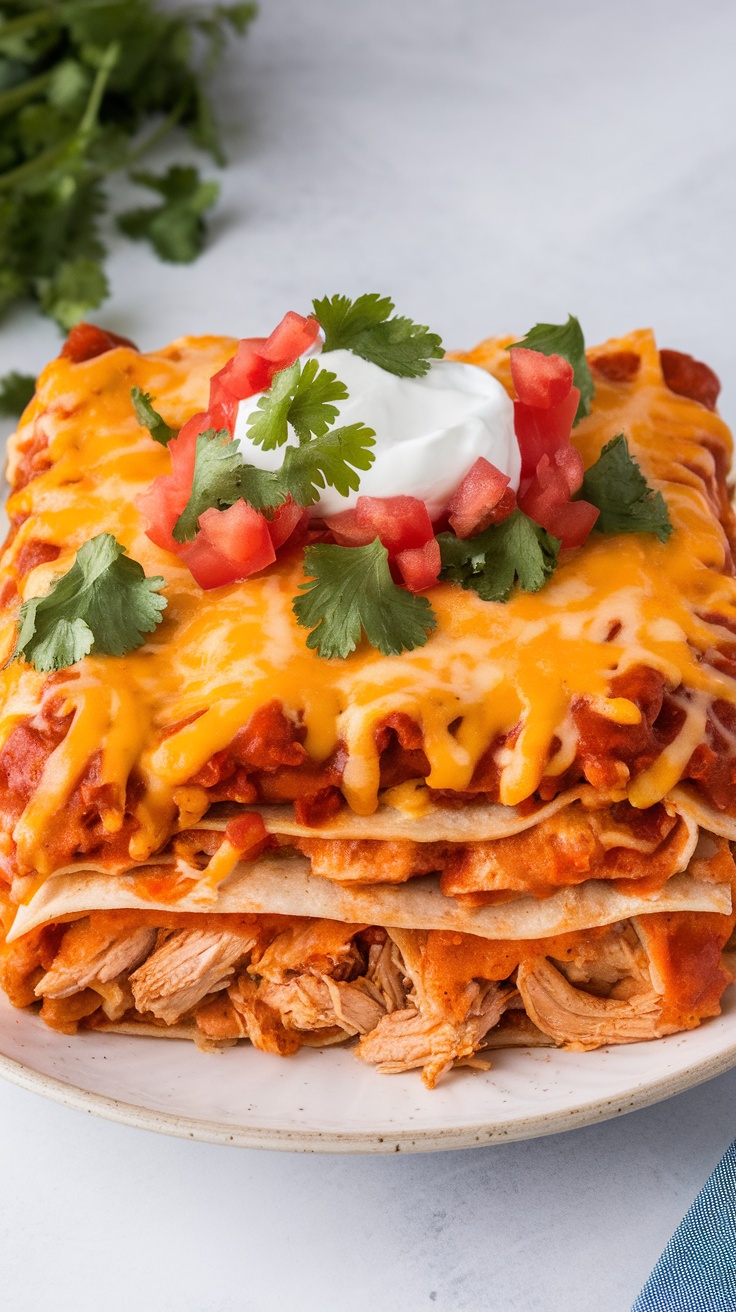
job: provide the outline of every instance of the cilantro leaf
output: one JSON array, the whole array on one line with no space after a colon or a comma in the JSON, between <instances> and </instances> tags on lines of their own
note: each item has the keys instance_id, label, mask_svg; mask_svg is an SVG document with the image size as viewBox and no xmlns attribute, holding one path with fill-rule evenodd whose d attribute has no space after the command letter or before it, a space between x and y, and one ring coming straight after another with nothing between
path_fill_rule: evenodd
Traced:
<instances>
[{"instance_id":1,"label":"cilantro leaf","mask_svg":"<svg viewBox=\"0 0 736 1312\"><path fill-rule=\"evenodd\" d=\"M12 659L24 659L43 672L65 668L89 654L124 655L142 645L144 634L152 632L161 621L167 601L160 593L164 577L147 577L139 563L129 557L124 548L111 534L103 533L86 542L79 550L71 569L58 579L44 596L29 599L20 607L18 636Z\"/></svg>"},{"instance_id":2,"label":"cilantro leaf","mask_svg":"<svg viewBox=\"0 0 736 1312\"><path fill-rule=\"evenodd\" d=\"M539 591L556 568L560 542L517 508L507 519L471 539L460 539L449 533L439 535L442 563L441 578L477 592L483 600L506 602L517 583L524 592Z\"/></svg>"},{"instance_id":3,"label":"cilantro leaf","mask_svg":"<svg viewBox=\"0 0 736 1312\"><path fill-rule=\"evenodd\" d=\"M338 408L332 403L348 399L347 387L328 370L320 369L317 360L309 359L302 369L300 361L276 374L270 387L257 403L257 409L248 416L248 438L265 450L271 450L285 443L288 437L288 425L292 426L300 442L308 442L313 435L323 436L338 416Z\"/></svg>"},{"instance_id":4,"label":"cilantro leaf","mask_svg":"<svg viewBox=\"0 0 736 1312\"><path fill-rule=\"evenodd\" d=\"M340 495L347 496L351 490L359 490L360 480L357 470L368 470L375 457L371 449L375 442L375 433L360 422L331 431L298 447L290 445L286 448L281 470L265 471L250 465L243 465L240 476L240 496L254 508L260 510L275 508L290 495L297 504L307 507L315 503L326 485L335 487Z\"/></svg>"},{"instance_id":5,"label":"cilantro leaf","mask_svg":"<svg viewBox=\"0 0 736 1312\"><path fill-rule=\"evenodd\" d=\"M355 471L369 469L375 457L371 449L375 444L375 432L360 421L350 425L334 429L298 447L290 446L286 448L281 474L281 486L299 505L308 506L316 502L326 485L334 487L340 495L347 496L351 490L359 490L360 477Z\"/></svg>"},{"instance_id":6,"label":"cilantro leaf","mask_svg":"<svg viewBox=\"0 0 736 1312\"><path fill-rule=\"evenodd\" d=\"M271 450L286 442L288 435L288 417L300 379L300 366L298 361L290 367L280 371L276 374L270 387L257 403L257 409L247 417L248 437L257 446L262 446L264 450Z\"/></svg>"},{"instance_id":7,"label":"cilantro leaf","mask_svg":"<svg viewBox=\"0 0 736 1312\"><path fill-rule=\"evenodd\" d=\"M340 295L313 300L314 313L325 334L323 353L338 349L349 349L359 356L400 377L417 377L427 374L431 358L442 358L444 354L440 337L405 317L390 317L395 307L390 298L371 293L360 296L354 301Z\"/></svg>"},{"instance_id":8,"label":"cilantro leaf","mask_svg":"<svg viewBox=\"0 0 736 1312\"><path fill-rule=\"evenodd\" d=\"M288 421L296 433L300 443L308 442L312 437L323 437L339 415L339 411L334 403L348 399L348 392L345 384L338 379L334 373L319 367L317 360L310 358L303 367L288 415Z\"/></svg>"},{"instance_id":9,"label":"cilantro leaf","mask_svg":"<svg viewBox=\"0 0 736 1312\"><path fill-rule=\"evenodd\" d=\"M148 240L162 260L175 263L190 263L202 251L205 234L204 214L215 202L219 193L219 185L214 182L202 182L195 167L172 165L163 176L147 172L131 173L131 180L139 185L156 191L163 197L160 205L130 210L118 216L118 225L125 234L136 240Z\"/></svg>"},{"instance_id":10,"label":"cilantro leaf","mask_svg":"<svg viewBox=\"0 0 736 1312\"><path fill-rule=\"evenodd\" d=\"M655 534L662 543L666 542L673 531L666 503L660 491L650 488L637 463L631 456L625 436L620 433L604 446L597 461L585 473L579 496L590 502L601 511L594 530L604 533L646 532Z\"/></svg>"},{"instance_id":11,"label":"cilantro leaf","mask_svg":"<svg viewBox=\"0 0 736 1312\"><path fill-rule=\"evenodd\" d=\"M173 527L173 537L178 542L190 542L196 535L199 516L211 507L227 508L241 497L240 480L242 465L240 453L227 430L209 429L197 436L193 480L189 500Z\"/></svg>"},{"instance_id":12,"label":"cilantro leaf","mask_svg":"<svg viewBox=\"0 0 736 1312\"><path fill-rule=\"evenodd\" d=\"M0 414L16 418L20 416L35 394L36 380L33 376L21 374L16 371L10 371L0 379Z\"/></svg>"},{"instance_id":13,"label":"cilantro leaf","mask_svg":"<svg viewBox=\"0 0 736 1312\"><path fill-rule=\"evenodd\" d=\"M579 321L575 316L569 315L566 324L560 325L542 323L536 324L523 339L512 344L550 355L557 354L568 360L574 370L574 385L580 390L580 400L574 424L590 413L591 403L595 390L592 374L585 355L585 344L584 337Z\"/></svg>"},{"instance_id":14,"label":"cilantro leaf","mask_svg":"<svg viewBox=\"0 0 736 1312\"><path fill-rule=\"evenodd\" d=\"M177 430L169 427L154 408L152 402L152 395L143 391L140 387L136 386L131 389L131 398L138 423L143 427L147 428L153 440L162 445L166 446L172 438L176 436Z\"/></svg>"},{"instance_id":15,"label":"cilantro leaf","mask_svg":"<svg viewBox=\"0 0 736 1312\"><path fill-rule=\"evenodd\" d=\"M287 494L282 481L282 471L271 471L263 470L251 465L244 464L240 470L239 481L239 496L255 509L263 511L276 508L285 501Z\"/></svg>"},{"instance_id":16,"label":"cilantro leaf","mask_svg":"<svg viewBox=\"0 0 736 1312\"><path fill-rule=\"evenodd\" d=\"M98 260L83 257L62 263L52 278L39 280L40 300L42 309L60 325L66 332L82 319L89 311L98 307L109 293L109 284L101 265Z\"/></svg>"},{"instance_id":17,"label":"cilantro leaf","mask_svg":"<svg viewBox=\"0 0 736 1312\"><path fill-rule=\"evenodd\" d=\"M397 586L392 580L388 564L388 553L377 538L368 546L347 548L333 545L316 545L305 550L305 572L313 577L299 587L303 595L294 599L293 608L298 624L311 630L306 644L321 656L346 658L357 646L363 633L370 644L385 655L393 655L425 645L436 624L436 618L426 597L413 595Z\"/></svg>"}]
</instances>

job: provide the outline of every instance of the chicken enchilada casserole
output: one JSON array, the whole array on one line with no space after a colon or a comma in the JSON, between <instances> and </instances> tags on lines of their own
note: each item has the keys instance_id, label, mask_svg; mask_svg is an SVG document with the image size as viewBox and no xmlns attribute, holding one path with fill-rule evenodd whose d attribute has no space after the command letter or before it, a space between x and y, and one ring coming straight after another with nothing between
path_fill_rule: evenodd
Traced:
<instances>
[{"instance_id":1,"label":"chicken enchilada casserole","mask_svg":"<svg viewBox=\"0 0 736 1312\"><path fill-rule=\"evenodd\" d=\"M731 974L736 809L736 529L727 488L732 439L716 408L719 383L709 368L639 332L586 351L577 319L445 356L439 338L373 295L317 299L309 316L290 312L268 338L185 338L149 354L103 330L81 324L46 370L9 446L9 532L0 560L2 671L0 675L0 983L9 999L65 1035L92 1030L193 1039L207 1051L247 1041L272 1054L354 1040L358 1058L388 1073L418 1068L430 1088L455 1065L487 1066L494 1047L554 1045L579 1049L660 1038L716 1016Z\"/></svg>"}]
</instances>

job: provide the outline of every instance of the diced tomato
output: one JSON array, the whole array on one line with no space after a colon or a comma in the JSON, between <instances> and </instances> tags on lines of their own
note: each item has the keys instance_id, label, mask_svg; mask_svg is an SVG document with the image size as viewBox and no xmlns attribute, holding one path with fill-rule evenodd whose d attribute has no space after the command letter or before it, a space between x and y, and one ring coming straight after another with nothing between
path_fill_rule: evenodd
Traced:
<instances>
[{"instance_id":1,"label":"diced tomato","mask_svg":"<svg viewBox=\"0 0 736 1312\"><path fill-rule=\"evenodd\" d=\"M573 367L565 358L558 355L546 355L541 352L521 347L513 347L510 352L511 373L518 400L523 403L537 408L548 409L558 405L566 399L573 384Z\"/></svg>"},{"instance_id":2,"label":"diced tomato","mask_svg":"<svg viewBox=\"0 0 736 1312\"><path fill-rule=\"evenodd\" d=\"M414 593L424 592L437 583L441 565L441 556L439 544L434 537L421 547L403 550L396 555L396 562L404 583L409 590Z\"/></svg>"},{"instance_id":3,"label":"diced tomato","mask_svg":"<svg viewBox=\"0 0 736 1312\"><path fill-rule=\"evenodd\" d=\"M276 559L264 517L241 501L224 511L209 509L200 519L200 531L192 542L178 547L178 553L199 585L206 591L242 580L265 568ZM220 548L224 545L237 553L239 559L234 559ZM249 511L249 515L242 515L242 509Z\"/></svg>"},{"instance_id":4,"label":"diced tomato","mask_svg":"<svg viewBox=\"0 0 736 1312\"><path fill-rule=\"evenodd\" d=\"M127 347L137 351L137 347L132 340L87 323L80 323L72 328L60 352L60 356L70 360L74 363L81 363L121 346Z\"/></svg>"},{"instance_id":5,"label":"diced tomato","mask_svg":"<svg viewBox=\"0 0 736 1312\"><path fill-rule=\"evenodd\" d=\"M367 545L374 540L377 535L375 531L358 524L355 508L334 515L325 517L325 524L332 534L337 544L344 546L360 546Z\"/></svg>"},{"instance_id":6,"label":"diced tomato","mask_svg":"<svg viewBox=\"0 0 736 1312\"><path fill-rule=\"evenodd\" d=\"M577 452L570 456L570 448L551 456L545 454L540 458L534 478L519 498L519 505L523 512L562 542L563 547L575 547L583 544L598 518L599 510L586 501L570 501L571 492L578 490L582 479L582 460Z\"/></svg>"},{"instance_id":7,"label":"diced tomato","mask_svg":"<svg viewBox=\"0 0 736 1312\"><path fill-rule=\"evenodd\" d=\"M465 476L448 503L447 514L450 525L459 538L468 538L482 532L493 522L498 522L494 515L509 485L509 478L483 457L479 457ZM515 500L512 490L510 508L507 513L511 513Z\"/></svg>"},{"instance_id":8,"label":"diced tomato","mask_svg":"<svg viewBox=\"0 0 736 1312\"><path fill-rule=\"evenodd\" d=\"M266 389L271 381L270 367L259 354L259 348L265 344L265 338L241 339L233 358L210 380L209 410L221 416L226 421L222 426L232 429L237 413L239 401Z\"/></svg>"},{"instance_id":9,"label":"diced tomato","mask_svg":"<svg viewBox=\"0 0 736 1312\"><path fill-rule=\"evenodd\" d=\"M355 508L333 516L326 517L325 521L339 545L354 546L367 545L377 537L387 549L392 560L402 551L420 547L434 537L433 527L424 502L417 498L400 495L386 498L363 496L358 498Z\"/></svg>"},{"instance_id":10,"label":"diced tomato","mask_svg":"<svg viewBox=\"0 0 736 1312\"><path fill-rule=\"evenodd\" d=\"M586 541L600 514L599 509L586 501L580 500L562 503L550 512L547 523L543 526L555 537L559 539L564 549L582 546Z\"/></svg>"},{"instance_id":11,"label":"diced tomato","mask_svg":"<svg viewBox=\"0 0 736 1312\"><path fill-rule=\"evenodd\" d=\"M316 319L304 317L295 312L289 311L263 345L260 351L261 356L269 362L274 372L289 366L314 344L319 334L320 326Z\"/></svg>"},{"instance_id":12,"label":"diced tomato","mask_svg":"<svg viewBox=\"0 0 736 1312\"><path fill-rule=\"evenodd\" d=\"M240 340L235 356L211 379L209 409L221 417L220 427L233 428L237 411L237 402L269 388L276 373L294 363L315 341L319 332L317 320L305 318L294 312L288 312L269 338L250 338Z\"/></svg>"},{"instance_id":13,"label":"diced tomato","mask_svg":"<svg viewBox=\"0 0 736 1312\"><path fill-rule=\"evenodd\" d=\"M182 428L177 437L171 440L168 445L172 464L172 474L157 477L146 492L139 495L134 503L148 521L147 536L158 546L178 555L182 546L173 539L173 529L189 498L193 477L197 436L209 426L209 417L205 412L192 417Z\"/></svg>"},{"instance_id":14,"label":"diced tomato","mask_svg":"<svg viewBox=\"0 0 736 1312\"><path fill-rule=\"evenodd\" d=\"M242 566L230 560L216 549L201 531L193 541L178 548L178 554L190 571L195 580L203 590L208 590L238 581L242 578Z\"/></svg>"},{"instance_id":15,"label":"diced tomato","mask_svg":"<svg viewBox=\"0 0 736 1312\"><path fill-rule=\"evenodd\" d=\"M197 437L212 427L209 412L201 412L196 414L183 425L176 437L167 444L171 458L173 475L187 492L187 500L190 491L194 473Z\"/></svg>"},{"instance_id":16,"label":"diced tomato","mask_svg":"<svg viewBox=\"0 0 736 1312\"><path fill-rule=\"evenodd\" d=\"M233 431L239 402L270 386L275 373L291 364L315 342L320 329L316 320L289 312L268 338L242 339L232 359L211 379L208 411L194 416L168 445L173 472L156 478L148 491L137 498L136 504L148 521L147 536L159 546L181 557L204 589L246 578L273 563L276 549L306 530L309 514L290 499L276 510L271 521L241 500L224 512L213 508L200 517L199 533L193 542L181 545L173 539L173 529L190 496L194 470L197 436L208 429Z\"/></svg>"},{"instance_id":17,"label":"diced tomato","mask_svg":"<svg viewBox=\"0 0 736 1312\"><path fill-rule=\"evenodd\" d=\"M551 508L555 507L570 499L570 490L564 474L549 455L544 454L540 457L535 474L530 483L519 496L519 506L522 511L537 522L544 526L544 520Z\"/></svg>"},{"instance_id":18,"label":"diced tomato","mask_svg":"<svg viewBox=\"0 0 736 1312\"><path fill-rule=\"evenodd\" d=\"M208 414L209 426L218 432L225 430L233 434L239 406L238 399L223 386L215 385L215 379L212 379L210 387L210 394Z\"/></svg>"},{"instance_id":19,"label":"diced tomato","mask_svg":"<svg viewBox=\"0 0 736 1312\"><path fill-rule=\"evenodd\" d=\"M277 550L289 540L294 537L301 531L305 530L309 521L309 511L295 503L289 495L284 503L276 508L272 519L267 522L269 532L274 549Z\"/></svg>"},{"instance_id":20,"label":"diced tomato","mask_svg":"<svg viewBox=\"0 0 736 1312\"><path fill-rule=\"evenodd\" d=\"M188 499L188 493L183 494L175 479L170 474L156 478L146 492L138 495L135 499L135 506L149 523L145 531L150 540L162 549L177 554L180 546L173 538L172 530Z\"/></svg>"},{"instance_id":21,"label":"diced tomato","mask_svg":"<svg viewBox=\"0 0 736 1312\"><path fill-rule=\"evenodd\" d=\"M517 505L517 498L512 488L508 487L504 492L500 500L491 513L487 526L488 527L493 524L501 523L511 515Z\"/></svg>"},{"instance_id":22,"label":"diced tomato","mask_svg":"<svg viewBox=\"0 0 736 1312\"><path fill-rule=\"evenodd\" d=\"M262 816L257 812L245 812L228 821L225 830L225 839L240 852L242 857L247 855L249 860L254 860L262 851L270 840Z\"/></svg>"},{"instance_id":23,"label":"diced tomato","mask_svg":"<svg viewBox=\"0 0 736 1312\"><path fill-rule=\"evenodd\" d=\"M269 530L269 525L264 515L250 506L243 500L239 500L227 509L210 508L199 517L200 537L206 538L213 547L226 558L240 567L241 579L257 572L273 563L276 557Z\"/></svg>"},{"instance_id":24,"label":"diced tomato","mask_svg":"<svg viewBox=\"0 0 736 1312\"><path fill-rule=\"evenodd\" d=\"M579 389L573 387L566 398L559 404L548 408L532 407L520 401L514 402L515 430L519 444L522 460L521 480L533 476L542 454L551 455L560 447L568 444L574 418L577 411L580 396Z\"/></svg>"},{"instance_id":25,"label":"diced tomato","mask_svg":"<svg viewBox=\"0 0 736 1312\"><path fill-rule=\"evenodd\" d=\"M561 472L567 485L568 491L571 496L579 490L582 484L584 475L584 466L582 457L577 449L570 445L557 449L552 458L553 463Z\"/></svg>"},{"instance_id":26,"label":"diced tomato","mask_svg":"<svg viewBox=\"0 0 736 1312\"><path fill-rule=\"evenodd\" d=\"M363 496L358 497L355 509L356 526L371 534L369 541L378 536L392 558L406 550L421 547L435 536L425 503L416 497L400 495L386 498Z\"/></svg>"}]
</instances>

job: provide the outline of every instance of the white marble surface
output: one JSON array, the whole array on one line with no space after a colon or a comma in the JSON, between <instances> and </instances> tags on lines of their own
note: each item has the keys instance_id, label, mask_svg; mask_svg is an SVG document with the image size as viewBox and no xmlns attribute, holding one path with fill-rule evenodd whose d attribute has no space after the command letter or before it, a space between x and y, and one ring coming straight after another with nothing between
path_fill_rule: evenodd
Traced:
<instances>
[{"instance_id":1,"label":"white marble surface","mask_svg":"<svg viewBox=\"0 0 736 1312\"><path fill-rule=\"evenodd\" d=\"M380 289L393 293L402 310L437 327L450 344L465 345L494 330L523 330L536 320L578 313L591 341L651 323L663 342L709 359L725 379L724 412L736 420L732 309L736 296L736 85L732 72L736 10L727 0L619 0L615 6L544 0L364 0L263 0L263 16L221 80L231 156L212 248L190 271L159 265L142 248L117 245L110 269L116 293L97 319L151 347L185 331L266 331L288 306L303 309L315 293ZM279 1312L283 1309L489 1309L493 1312L625 1312L679 1218L736 1131L736 1072L661 1106L568 1136L472 1152L407 1158L312 1158L229 1150L159 1138L85 1117L0 1085L0 1220L3 1306L27 1312L52 1304L56 1312ZM0 368L38 366L58 348L54 329L20 313L0 331Z\"/></svg>"}]
</instances>

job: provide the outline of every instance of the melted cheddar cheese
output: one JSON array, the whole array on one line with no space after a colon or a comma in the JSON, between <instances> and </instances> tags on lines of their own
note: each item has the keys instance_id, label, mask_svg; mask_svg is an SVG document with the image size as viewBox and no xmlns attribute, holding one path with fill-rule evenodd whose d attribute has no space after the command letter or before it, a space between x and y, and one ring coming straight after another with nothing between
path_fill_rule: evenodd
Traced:
<instances>
[{"instance_id":1,"label":"melted cheddar cheese","mask_svg":"<svg viewBox=\"0 0 736 1312\"><path fill-rule=\"evenodd\" d=\"M649 807L671 791L704 733L708 709L717 698L736 705L736 683L706 659L729 635L710 615L736 625L736 581L731 575L728 543L711 496L715 451L728 462L731 436L719 417L665 387L652 334L642 331L600 349L636 351L642 364L632 383L598 383L592 414L573 431L587 466L611 437L623 431L649 482L663 491L675 530L666 546L650 535L597 535L563 559L553 579L537 594L516 593L507 604L485 602L456 586L441 584L430 594L438 625L424 648L389 658L364 645L348 659L327 661L306 648L307 633L295 621L290 604L303 578L300 551L290 553L259 578L203 593L181 562L149 541L134 500L157 475L170 471L169 455L136 422L129 397L132 385L149 391L167 423L177 427L207 404L209 378L235 351L233 339L187 338L149 356L121 347L80 365L58 358L41 374L37 394L10 445L9 476L12 484L22 451L34 437L47 437L50 466L9 498L8 513L21 526L0 560L0 585L16 579L15 565L24 546L39 539L62 548L58 561L36 567L20 583L23 598L37 595L70 566L80 544L102 531L113 533L150 575L164 575L168 605L163 622L140 649L126 657L90 657L50 680L26 664L12 663L0 675L0 747L20 720L34 713L51 692L73 716L67 736L51 754L15 833L20 868L44 870L44 828L68 797L95 752L106 791L104 825L112 835L122 822L126 783L133 768L143 782L130 856L139 862L160 846L180 816L195 823L206 806L206 794L185 785L213 754L227 747L256 709L274 698L306 725L308 754L323 761L341 740L348 751L342 790L354 811L370 815L376 806L380 770L374 730L389 713L402 710L421 725L433 788L463 791L488 744L519 725L516 739L502 750L500 799L511 806L531 797L544 774L563 774L576 756L576 736L570 708L574 698L587 697L601 715L622 726L637 724L641 713L633 701L609 695L612 676L641 663L662 672L685 716L675 740L621 791L637 807ZM488 342L462 358L489 368L510 387L505 342ZM18 599L5 610L0 637L5 661L13 642Z\"/></svg>"}]
</instances>

